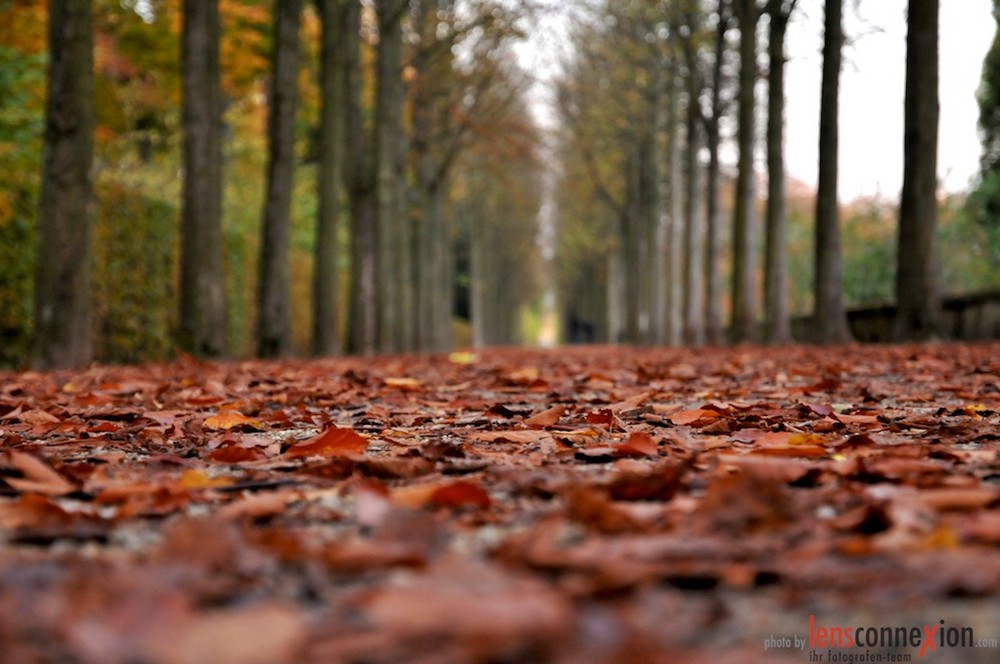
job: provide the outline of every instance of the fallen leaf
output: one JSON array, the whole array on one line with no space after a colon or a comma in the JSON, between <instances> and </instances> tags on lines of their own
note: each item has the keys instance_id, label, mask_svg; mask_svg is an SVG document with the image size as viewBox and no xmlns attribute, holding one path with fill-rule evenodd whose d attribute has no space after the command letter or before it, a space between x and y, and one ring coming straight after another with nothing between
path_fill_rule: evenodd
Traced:
<instances>
[{"instance_id":1,"label":"fallen leaf","mask_svg":"<svg viewBox=\"0 0 1000 664\"><path fill-rule=\"evenodd\" d=\"M264 425L259 420L248 417L238 411L232 410L224 410L217 414L204 419L203 426L212 429L218 429L227 430L239 426L243 426L255 429L263 429Z\"/></svg>"},{"instance_id":2,"label":"fallen leaf","mask_svg":"<svg viewBox=\"0 0 1000 664\"><path fill-rule=\"evenodd\" d=\"M312 438L296 443L286 450L285 455L292 458L312 456L336 456L357 457L363 455L367 449L369 444L368 440L350 429L332 426Z\"/></svg>"},{"instance_id":3,"label":"fallen leaf","mask_svg":"<svg viewBox=\"0 0 1000 664\"><path fill-rule=\"evenodd\" d=\"M488 509L491 505L490 495L477 483L460 480L439 487L430 494L429 502L437 506L458 508L468 506L476 507L482 509Z\"/></svg>"},{"instance_id":4,"label":"fallen leaf","mask_svg":"<svg viewBox=\"0 0 1000 664\"><path fill-rule=\"evenodd\" d=\"M422 385L421 381L410 377L388 377L384 379L384 383L386 386L404 391L416 391L420 389Z\"/></svg>"},{"instance_id":5,"label":"fallen leaf","mask_svg":"<svg viewBox=\"0 0 1000 664\"><path fill-rule=\"evenodd\" d=\"M614 450L615 456L624 457L633 457L656 456L659 450L657 442L650 433L637 431L631 433L626 440L614 446Z\"/></svg>"},{"instance_id":6,"label":"fallen leaf","mask_svg":"<svg viewBox=\"0 0 1000 664\"><path fill-rule=\"evenodd\" d=\"M76 486L57 472L54 468L41 458L32 454L15 450L9 450L4 455L9 466L21 472L24 477L5 477L4 480L12 487L23 492L33 492L48 495L62 495L74 491Z\"/></svg>"},{"instance_id":7,"label":"fallen leaf","mask_svg":"<svg viewBox=\"0 0 1000 664\"><path fill-rule=\"evenodd\" d=\"M561 405L557 405L526 419L523 423L531 428L537 428L539 429L551 426L556 424L565 412L565 406Z\"/></svg>"}]
</instances>

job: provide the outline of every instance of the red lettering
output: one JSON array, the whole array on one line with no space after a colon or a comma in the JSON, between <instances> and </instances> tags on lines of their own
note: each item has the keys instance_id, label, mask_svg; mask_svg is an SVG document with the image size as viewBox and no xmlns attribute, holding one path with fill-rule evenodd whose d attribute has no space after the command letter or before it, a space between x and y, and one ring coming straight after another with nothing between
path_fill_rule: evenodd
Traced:
<instances>
[{"instance_id":1,"label":"red lettering","mask_svg":"<svg viewBox=\"0 0 1000 664\"><path fill-rule=\"evenodd\" d=\"M925 638L924 642L922 645L919 653L919 657L923 657L929 645L931 652L936 652L936 647L933 641L933 637L941 625L936 625L932 628L926 625L924 626Z\"/></svg>"}]
</instances>

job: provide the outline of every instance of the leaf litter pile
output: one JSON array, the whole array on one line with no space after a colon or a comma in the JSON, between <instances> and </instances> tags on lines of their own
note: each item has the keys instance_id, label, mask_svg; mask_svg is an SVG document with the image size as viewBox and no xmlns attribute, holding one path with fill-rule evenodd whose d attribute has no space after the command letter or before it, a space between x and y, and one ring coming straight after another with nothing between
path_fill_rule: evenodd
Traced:
<instances>
[{"instance_id":1,"label":"leaf litter pile","mask_svg":"<svg viewBox=\"0 0 1000 664\"><path fill-rule=\"evenodd\" d=\"M809 650L830 656L919 654L912 643L865 649L825 640L818 628L938 627L975 635L976 644L931 641L936 661L997 662L1000 631L1000 344L815 348L498 350L427 357L203 364L185 356L170 364L0 375L0 662L726 662L809 661Z\"/></svg>"}]
</instances>

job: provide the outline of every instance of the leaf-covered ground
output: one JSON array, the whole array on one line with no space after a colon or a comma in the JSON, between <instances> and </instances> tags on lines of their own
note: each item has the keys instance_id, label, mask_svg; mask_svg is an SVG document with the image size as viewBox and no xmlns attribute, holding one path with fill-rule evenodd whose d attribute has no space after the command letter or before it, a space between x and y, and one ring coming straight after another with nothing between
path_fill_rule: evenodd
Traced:
<instances>
[{"instance_id":1,"label":"leaf-covered ground","mask_svg":"<svg viewBox=\"0 0 1000 664\"><path fill-rule=\"evenodd\" d=\"M795 662L902 661L997 662L1000 633L1000 344L963 345L642 350L604 347L542 351L497 350L435 357L203 364L186 357L172 364L0 375L0 662L367 662Z\"/></svg>"}]
</instances>

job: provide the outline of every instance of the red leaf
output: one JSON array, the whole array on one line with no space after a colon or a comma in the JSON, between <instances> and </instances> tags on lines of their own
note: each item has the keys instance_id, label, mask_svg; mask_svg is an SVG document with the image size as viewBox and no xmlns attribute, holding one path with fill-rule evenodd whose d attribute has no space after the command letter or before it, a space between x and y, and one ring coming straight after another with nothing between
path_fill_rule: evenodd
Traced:
<instances>
[{"instance_id":1,"label":"red leaf","mask_svg":"<svg viewBox=\"0 0 1000 664\"><path fill-rule=\"evenodd\" d=\"M565 407L562 405L556 405L525 420L525 425L532 428L545 428L556 424L565 412Z\"/></svg>"},{"instance_id":2,"label":"red leaf","mask_svg":"<svg viewBox=\"0 0 1000 664\"><path fill-rule=\"evenodd\" d=\"M368 446L369 441L352 430L335 427L331 427L310 439L295 444L286 451L286 455L290 457L323 456L345 456L350 457L363 455Z\"/></svg>"},{"instance_id":3,"label":"red leaf","mask_svg":"<svg viewBox=\"0 0 1000 664\"><path fill-rule=\"evenodd\" d=\"M457 507L472 506L484 509L488 509L492 503L488 493L478 484L469 481L459 480L439 487L430 495L429 502L440 507Z\"/></svg>"},{"instance_id":4,"label":"red leaf","mask_svg":"<svg viewBox=\"0 0 1000 664\"><path fill-rule=\"evenodd\" d=\"M632 457L655 456L658 454L658 446L656 441L650 434L645 432L636 431L631 433L628 439L615 447L615 455L621 457Z\"/></svg>"},{"instance_id":5,"label":"red leaf","mask_svg":"<svg viewBox=\"0 0 1000 664\"><path fill-rule=\"evenodd\" d=\"M614 417L613 411L610 409L601 409L601 410L588 413L587 418L588 424L608 425L612 424Z\"/></svg>"}]
</instances>

